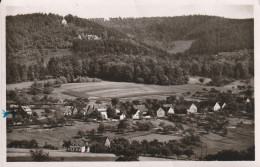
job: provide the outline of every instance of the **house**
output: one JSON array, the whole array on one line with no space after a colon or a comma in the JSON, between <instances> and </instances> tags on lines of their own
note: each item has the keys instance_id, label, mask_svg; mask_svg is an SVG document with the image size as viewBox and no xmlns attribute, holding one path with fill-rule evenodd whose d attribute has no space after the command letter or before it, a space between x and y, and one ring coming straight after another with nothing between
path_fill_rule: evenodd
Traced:
<instances>
[{"instance_id":1,"label":"house","mask_svg":"<svg viewBox=\"0 0 260 167\"><path fill-rule=\"evenodd\" d=\"M197 108L193 102L192 105L187 109L187 113L191 114L192 113L197 113Z\"/></svg>"},{"instance_id":2,"label":"house","mask_svg":"<svg viewBox=\"0 0 260 167\"><path fill-rule=\"evenodd\" d=\"M250 103L251 102L249 98L247 98L246 103Z\"/></svg>"},{"instance_id":3,"label":"house","mask_svg":"<svg viewBox=\"0 0 260 167\"><path fill-rule=\"evenodd\" d=\"M175 113L173 108L169 108L167 112L168 115L173 114Z\"/></svg>"},{"instance_id":4,"label":"house","mask_svg":"<svg viewBox=\"0 0 260 167\"><path fill-rule=\"evenodd\" d=\"M218 102L217 102L214 107L213 110L213 111L217 111L221 109L221 107Z\"/></svg>"},{"instance_id":5,"label":"house","mask_svg":"<svg viewBox=\"0 0 260 167\"><path fill-rule=\"evenodd\" d=\"M89 144L89 140L88 140L84 138L80 138L82 139L77 139L73 140L68 150L69 151L80 152L84 153L82 152L88 152L90 151Z\"/></svg>"},{"instance_id":6,"label":"house","mask_svg":"<svg viewBox=\"0 0 260 167\"><path fill-rule=\"evenodd\" d=\"M119 118L121 119L119 120L124 120L126 117L124 113L122 113Z\"/></svg>"},{"instance_id":7,"label":"house","mask_svg":"<svg viewBox=\"0 0 260 167\"><path fill-rule=\"evenodd\" d=\"M109 138L106 138L105 144L103 144L107 147L110 147L111 146L111 142L110 142Z\"/></svg>"},{"instance_id":8,"label":"house","mask_svg":"<svg viewBox=\"0 0 260 167\"><path fill-rule=\"evenodd\" d=\"M63 18L64 19L60 22L64 25L67 25L67 21Z\"/></svg>"},{"instance_id":9,"label":"house","mask_svg":"<svg viewBox=\"0 0 260 167\"><path fill-rule=\"evenodd\" d=\"M142 111L138 110L136 112L132 117L132 119L136 120L141 119L141 112Z\"/></svg>"},{"instance_id":10,"label":"house","mask_svg":"<svg viewBox=\"0 0 260 167\"><path fill-rule=\"evenodd\" d=\"M68 116L71 115L71 106L65 106L65 108L63 108L63 114L64 116Z\"/></svg>"},{"instance_id":11,"label":"house","mask_svg":"<svg viewBox=\"0 0 260 167\"><path fill-rule=\"evenodd\" d=\"M28 106L21 106L22 110L27 113L27 114L32 115L32 111L30 107Z\"/></svg>"},{"instance_id":12,"label":"house","mask_svg":"<svg viewBox=\"0 0 260 167\"><path fill-rule=\"evenodd\" d=\"M120 114L120 110L119 109L115 109L116 114Z\"/></svg>"},{"instance_id":13,"label":"house","mask_svg":"<svg viewBox=\"0 0 260 167\"><path fill-rule=\"evenodd\" d=\"M100 113L103 120L107 120L108 119L107 112L105 111L101 111Z\"/></svg>"},{"instance_id":14,"label":"house","mask_svg":"<svg viewBox=\"0 0 260 167\"><path fill-rule=\"evenodd\" d=\"M160 107L157 111L157 117L161 118L165 117L165 111L161 108Z\"/></svg>"}]
</instances>

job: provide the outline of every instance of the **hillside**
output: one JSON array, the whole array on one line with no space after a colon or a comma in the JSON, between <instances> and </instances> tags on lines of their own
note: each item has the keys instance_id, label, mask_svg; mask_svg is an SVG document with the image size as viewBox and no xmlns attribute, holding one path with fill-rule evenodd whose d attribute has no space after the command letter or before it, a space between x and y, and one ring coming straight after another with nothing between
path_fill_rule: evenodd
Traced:
<instances>
[{"instance_id":1,"label":"hillside","mask_svg":"<svg viewBox=\"0 0 260 167\"><path fill-rule=\"evenodd\" d=\"M66 78L67 82L76 82L78 77L89 77L112 81L144 83L149 84L170 85L183 84L188 82L189 75L205 76L221 83L223 79L230 81L230 79L246 79L253 76L254 70L252 64L254 64L253 51L250 49L253 48L253 20L236 20L207 16L197 16L142 18L110 19L110 21L105 21L101 19L85 19L70 15L65 16L64 19L60 15L35 13L26 15L7 16L6 20L7 48L7 83L14 83L35 80L33 79L41 80L52 77L57 78L62 76ZM219 53L223 53L218 58L214 55ZM224 52L231 52L232 54L227 54Z\"/></svg>"},{"instance_id":2,"label":"hillside","mask_svg":"<svg viewBox=\"0 0 260 167\"><path fill-rule=\"evenodd\" d=\"M253 19L230 19L212 16L195 15L195 16L162 17L130 18L110 18L110 20L95 19L96 22L104 25L108 27L114 28L129 35L149 44L159 42L163 43L162 48L168 51L168 45L174 45L174 41L181 40L195 40L192 44L188 51L189 54L215 54L219 52L227 51L231 51L245 49L252 49L254 46L254 29L254 23Z\"/></svg>"}]
</instances>

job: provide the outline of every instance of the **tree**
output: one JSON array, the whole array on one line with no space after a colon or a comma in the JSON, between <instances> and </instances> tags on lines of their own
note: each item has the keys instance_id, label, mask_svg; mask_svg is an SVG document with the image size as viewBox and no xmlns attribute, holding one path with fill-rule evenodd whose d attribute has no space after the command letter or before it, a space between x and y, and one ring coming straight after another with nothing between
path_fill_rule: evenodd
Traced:
<instances>
[{"instance_id":1,"label":"tree","mask_svg":"<svg viewBox=\"0 0 260 167\"><path fill-rule=\"evenodd\" d=\"M129 130L130 126L128 122L124 120L120 120L119 124L117 126L119 132L124 133L128 130Z\"/></svg>"},{"instance_id":2,"label":"tree","mask_svg":"<svg viewBox=\"0 0 260 167\"><path fill-rule=\"evenodd\" d=\"M67 140L63 140L63 144L62 147L65 147L68 152L68 148L69 149L71 145L71 141L69 140L65 141Z\"/></svg>"},{"instance_id":3,"label":"tree","mask_svg":"<svg viewBox=\"0 0 260 167\"><path fill-rule=\"evenodd\" d=\"M183 153L183 154L187 155L190 160L191 155L195 154L194 153L194 152L190 147L189 149L185 149Z\"/></svg>"},{"instance_id":4,"label":"tree","mask_svg":"<svg viewBox=\"0 0 260 167\"><path fill-rule=\"evenodd\" d=\"M49 155L50 154L42 151L44 150L41 149L39 150L30 150L30 155L33 161L46 161L50 160Z\"/></svg>"},{"instance_id":5,"label":"tree","mask_svg":"<svg viewBox=\"0 0 260 167\"><path fill-rule=\"evenodd\" d=\"M102 120L102 118L101 113L97 110L95 109L94 111L90 113L89 118L97 119L98 120Z\"/></svg>"},{"instance_id":6,"label":"tree","mask_svg":"<svg viewBox=\"0 0 260 167\"><path fill-rule=\"evenodd\" d=\"M107 108L107 114L109 118L115 118L117 116L116 113L115 109L110 106Z\"/></svg>"},{"instance_id":7,"label":"tree","mask_svg":"<svg viewBox=\"0 0 260 167\"><path fill-rule=\"evenodd\" d=\"M86 134L81 130L80 129L77 133L77 135L81 137L81 138Z\"/></svg>"},{"instance_id":8,"label":"tree","mask_svg":"<svg viewBox=\"0 0 260 167\"><path fill-rule=\"evenodd\" d=\"M164 156L165 154L166 159L167 157L167 156L171 154L171 152L169 148L165 147L164 146L161 150L161 152Z\"/></svg>"},{"instance_id":9,"label":"tree","mask_svg":"<svg viewBox=\"0 0 260 167\"><path fill-rule=\"evenodd\" d=\"M137 161L139 156L138 155L135 151L130 148L130 144L128 140L124 138L117 138L119 139L114 139L111 143L111 150L117 157L118 155L118 159L115 161Z\"/></svg>"},{"instance_id":10,"label":"tree","mask_svg":"<svg viewBox=\"0 0 260 167\"><path fill-rule=\"evenodd\" d=\"M118 104L119 100L118 98L112 98L111 101L112 105L115 106Z\"/></svg>"},{"instance_id":11,"label":"tree","mask_svg":"<svg viewBox=\"0 0 260 167\"><path fill-rule=\"evenodd\" d=\"M98 128L98 132L102 135L105 131L105 127L103 123L101 123Z\"/></svg>"}]
</instances>

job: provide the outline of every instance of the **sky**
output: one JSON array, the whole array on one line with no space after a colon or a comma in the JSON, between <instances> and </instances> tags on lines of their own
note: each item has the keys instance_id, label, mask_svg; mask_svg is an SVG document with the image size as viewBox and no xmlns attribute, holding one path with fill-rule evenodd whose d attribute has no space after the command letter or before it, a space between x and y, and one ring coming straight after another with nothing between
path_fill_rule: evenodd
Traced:
<instances>
[{"instance_id":1,"label":"sky","mask_svg":"<svg viewBox=\"0 0 260 167\"><path fill-rule=\"evenodd\" d=\"M230 18L253 18L253 6L251 0L219 0L196 0L196 2L189 0L175 1L177 0L75 0L71 1L63 0L47 0L43 1L35 0L9 0L5 2L6 8L6 15L12 15L34 13L38 12L43 13L53 13L58 14L64 16L68 14L76 15L76 16L84 18L97 18L104 17L102 18L117 17L142 17L165 16L169 16L192 15L196 14L211 15L220 16ZM240 3L236 2L240 1Z\"/></svg>"}]
</instances>

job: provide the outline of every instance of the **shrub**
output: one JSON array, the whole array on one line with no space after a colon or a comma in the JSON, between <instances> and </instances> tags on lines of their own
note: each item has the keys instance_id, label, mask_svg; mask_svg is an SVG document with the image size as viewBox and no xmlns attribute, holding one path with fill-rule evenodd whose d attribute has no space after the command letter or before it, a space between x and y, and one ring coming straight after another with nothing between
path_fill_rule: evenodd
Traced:
<instances>
[{"instance_id":1,"label":"shrub","mask_svg":"<svg viewBox=\"0 0 260 167\"><path fill-rule=\"evenodd\" d=\"M65 77L61 76L60 79L64 85L65 84L67 83L67 79Z\"/></svg>"},{"instance_id":2,"label":"shrub","mask_svg":"<svg viewBox=\"0 0 260 167\"><path fill-rule=\"evenodd\" d=\"M12 148L38 148L38 144L36 140L33 139L29 141L25 140L18 141L20 140L11 141L7 146L7 147Z\"/></svg>"},{"instance_id":3,"label":"shrub","mask_svg":"<svg viewBox=\"0 0 260 167\"><path fill-rule=\"evenodd\" d=\"M44 151L41 149L39 150L30 150L30 155L34 162L35 161L46 161L50 160L49 155L49 153L42 152Z\"/></svg>"},{"instance_id":4,"label":"shrub","mask_svg":"<svg viewBox=\"0 0 260 167\"><path fill-rule=\"evenodd\" d=\"M58 150L58 148L50 144L47 144L47 141L43 147L44 149L57 150Z\"/></svg>"}]
</instances>

